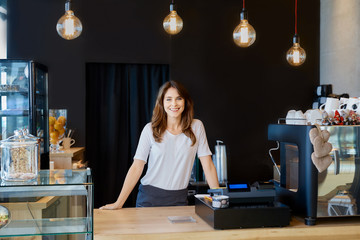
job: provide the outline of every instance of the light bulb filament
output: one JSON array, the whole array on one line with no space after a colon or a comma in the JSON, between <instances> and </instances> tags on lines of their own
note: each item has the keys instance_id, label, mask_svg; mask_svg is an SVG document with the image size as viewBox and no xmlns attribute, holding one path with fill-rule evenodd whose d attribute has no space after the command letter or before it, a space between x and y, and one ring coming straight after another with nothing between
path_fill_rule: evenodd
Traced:
<instances>
[{"instance_id":1,"label":"light bulb filament","mask_svg":"<svg viewBox=\"0 0 360 240\"><path fill-rule=\"evenodd\" d=\"M244 27L240 29L240 39L241 43L247 43L249 40L249 34L248 27Z\"/></svg>"},{"instance_id":2,"label":"light bulb filament","mask_svg":"<svg viewBox=\"0 0 360 240\"><path fill-rule=\"evenodd\" d=\"M176 31L176 26L177 28L176 23L176 16L171 16L170 19L170 31Z\"/></svg>"},{"instance_id":3,"label":"light bulb filament","mask_svg":"<svg viewBox=\"0 0 360 240\"><path fill-rule=\"evenodd\" d=\"M74 19L70 17L66 19L64 23L65 35L71 37L69 36L73 36L75 32L75 28L74 24L75 26Z\"/></svg>"},{"instance_id":4,"label":"light bulb filament","mask_svg":"<svg viewBox=\"0 0 360 240\"><path fill-rule=\"evenodd\" d=\"M300 63L300 52L298 50L294 50L293 55L293 62L296 63Z\"/></svg>"}]
</instances>

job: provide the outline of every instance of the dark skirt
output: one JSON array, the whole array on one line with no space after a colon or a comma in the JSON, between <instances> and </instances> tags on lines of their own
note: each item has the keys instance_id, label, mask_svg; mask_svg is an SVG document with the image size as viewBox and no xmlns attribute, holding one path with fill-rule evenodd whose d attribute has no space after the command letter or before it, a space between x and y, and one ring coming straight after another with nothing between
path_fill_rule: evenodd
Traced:
<instances>
[{"instance_id":1,"label":"dark skirt","mask_svg":"<svg viewBox=\"0 0 360 240\"><path fill-rule=\"evenodd\" d=\"M166 190L149 185L144 185L140 184L136 203L136 207L149 207L172 206L187 206L187 193L188 193L187 189L175 190Z\"/></svg>"}]
</instances>

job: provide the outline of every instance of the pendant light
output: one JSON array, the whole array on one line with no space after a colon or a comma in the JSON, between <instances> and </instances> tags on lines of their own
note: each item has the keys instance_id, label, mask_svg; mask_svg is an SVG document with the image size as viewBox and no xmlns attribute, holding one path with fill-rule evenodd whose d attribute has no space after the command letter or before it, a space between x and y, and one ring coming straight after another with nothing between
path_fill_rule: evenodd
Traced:
<instances>
[{"instance_id":1,"label":"pendant light","mask_svg":"<svg viewBox=\"0 0 360 240\"><path fill-rule=\"evenodd\" d=\"M81 35L82 29L82 25L80 20L75 16L73 11L71 9L71 0L66 0L65 7L65 15L62 16L58 21L56 27L58 34L63 38L67 40L71 40L76 38Z\"/></svg>"},{"instance_id":2,"label":"pendant light","mask_svg":"<svg viewBox=\"0 0 360 240\"><path fill-rule=\"evenodd\" d=\"M245 0L243 0L243 6L242 10L240 14L240 23L235 29L233 32L233 39L236 44L241 47L247 47L251 46L254 42L256 38L256 32L254 28L248 23L248 16L247 11L245 8Z\"/></svg>"},{"instance_id":3,"label":"pendant light","mask_svg":"<svg viewBox=\"0 0 360 240\"><path fill-rule=\"evenodd\" d=\"M293 66L298 66L302 65L305 61L306 57L306 53L304 49L300 47L300 39L297 33L297 0L295 0L295 34L293 38L293 45L287 52L286 58L289 64Z\"/></svg>"},{"instance_id":4,"label":"pendant light","mask_svg":"<svg viewBox=\"0 0 360 240\"><path fill-rule=\"evenodd\" d=\"M168 16L166 16L163 22L163 25L164 29L168 34L173 35L177 34L178 33L182 30L183 26L183 21L176 11L176 6L174 2L174 0L172 0L171 4L170 5L170 12Z\"/></svg>"}]
</instances>

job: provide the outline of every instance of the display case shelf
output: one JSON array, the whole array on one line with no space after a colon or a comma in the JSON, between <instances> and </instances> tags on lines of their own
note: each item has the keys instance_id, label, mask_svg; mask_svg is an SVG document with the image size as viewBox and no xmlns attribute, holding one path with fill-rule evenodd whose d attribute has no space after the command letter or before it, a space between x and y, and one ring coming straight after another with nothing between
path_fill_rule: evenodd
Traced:
<instances>
[{"instance_id":1,"label":"display case shelf","mask_svg":"<svg viewBox=\"0 0 360 240\"><path fill-rule=\"evenodd\" d=\"M29 111L28 110L14 109L7 109L5 110L0 110L0 117L8 117L27 116L29 115Z\"/></svg>"},{"instance_id":2,"label":"display case shelf","mask_svg":"<svg viewBox=\"0 0 360 240\"><path fill-rule=\"evenodd\" d=\"M2 230L0 230L1 234L1 238L6 237L36 236L39 235L55 235L86 234L92 234L92 230L90 226L87 226L93 221L88 216L83 218L51 218L47 219L25 220L16 220L12 221Z\"/></svg>"},{"instance_id":3,"label":"display case shelf","mask_svg":"<svg viewBox=\"0 0 360 240\"><path fill-rule=\"evenodd\" d=\"M63 236L76 235L76 239L93 239L93 185L90 168L77 170L68 169L64 170L41 170L35 180L26 182L12 182L0 180L0 205L9 209L11 215L9 224L5 227L0 229L0 239L5 238L13 238L20 239L27 236L48 236L53 235L52 240L63 239Z\"/></svg>"},{"instance_id":4,"label":"display case shelf","mask_svg":"<svg viewBox=\"0 0 360 240\"><path fill-rule=\"evenodd\" d=\"M86 187L81 185L77 186L70 185L68 186L44 186L39 189L38 187L12 187L4 188L6 189L0 191L1 192L1 196L0 200L3 198L13 198L18 197L22 198L37 197L42 197L49 196L50 191L52 196L71 196L75 195L80 196L85 196L87 195L87 191Z\"/></svg>"},{"instance_id":5,"label":"display case shelf","mask_svg":"<svg viewBox=\"0 0 360 240\"><path fill-rule=\"evenodd\" d=\"M0 93L2 96L6 96L12 94L20 94L26 96L30 93L26 90L21 90L19 91L0 91Z\"/></svg>"}]
</instances>

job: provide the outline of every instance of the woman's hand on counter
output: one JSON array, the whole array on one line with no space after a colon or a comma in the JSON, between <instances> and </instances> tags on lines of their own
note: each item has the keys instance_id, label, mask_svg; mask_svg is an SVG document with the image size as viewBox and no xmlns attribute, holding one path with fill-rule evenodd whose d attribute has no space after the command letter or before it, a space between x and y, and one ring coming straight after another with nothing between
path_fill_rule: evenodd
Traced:
<instances>
[{"instance_id":1,"label":"woman's hand on counter","mask_svg":"<svg viewBox=\"0 0 360 240\"><path fill-rule=\"evenodd\" d=\"M122 207L133 189L140 178L144 168L144 166L146 162L142 160L134 159L134 161L129 170L125 179L122 189L116 202L111 204L108 204L99 208L101 210L111 210L123 208Z\"/></svg>"},{"instance_id":2,"label":"woman's hand on counter","mask_svg":"<svg viewBox=\"0 0 360 240\"><path fill-rule=\"evenodd\" d=\"M121 206L116 201L115 203L109 204L107 204L99 208L101 210L111 210L120 209L123 207Z\"/></svg>"}]
</instances>

